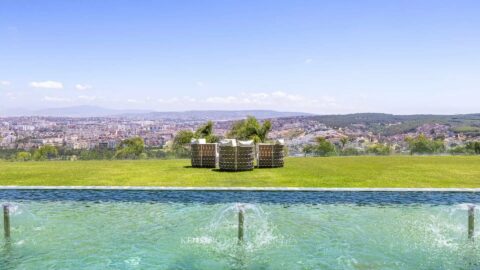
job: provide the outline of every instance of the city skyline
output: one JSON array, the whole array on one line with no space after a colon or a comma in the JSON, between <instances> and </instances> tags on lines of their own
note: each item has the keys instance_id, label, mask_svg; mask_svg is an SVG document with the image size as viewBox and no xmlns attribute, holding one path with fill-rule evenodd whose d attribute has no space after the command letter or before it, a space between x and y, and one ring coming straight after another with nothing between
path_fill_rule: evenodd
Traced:
<instances>
[{"instance_id":1,"label":"city skyline","mask_svg":"<svg viewBox=\"0 0 480 270\"><path fill-rule=\"evenodd\" d=\"M118 109L134 109L163 111L212 110L240 110L257 109L306 112L320 114L375 112L402 114L445 114L478 113L480 56L480 19L477 15L480 3L473 1L444 2L432 1L413 2L393 1L350 2L230 1L183 2L118 1L46 2L24 1L1 1L0 7L0 113L16 108L37 109L89 105Z\"/></svg>"}]
</instances>

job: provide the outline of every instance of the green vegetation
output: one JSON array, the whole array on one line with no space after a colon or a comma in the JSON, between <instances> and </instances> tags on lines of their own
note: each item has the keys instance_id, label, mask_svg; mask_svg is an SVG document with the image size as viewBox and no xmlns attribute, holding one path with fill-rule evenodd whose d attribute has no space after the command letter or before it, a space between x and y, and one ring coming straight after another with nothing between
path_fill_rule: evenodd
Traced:
<instances>
[{"instance_id":1,"label":"green vegetation","mask_svg":"<svg viewBox=\"0 0 480 270\"><path fill-rule=\"evenodd\" d=\"M470 136L480 136L480 114L450 115L396 115L376 113L361 113L359 114L335 115L326 115L307 117L310 119L316 120L330 127L344 128L353 125L362 125L368 130L376 134L384 135L386 136L405 133L413 131L418 127L422 125L436 123L450 126L455 133L463 133Z\"/></svg>"},{"instance_id":2,"label":"green vegetation","mask_svg":"<svg viewBox=\"0 0 480 270\"><path fill-rule=\"evenodd\" d=\"M341 156L355 156L363 154L376 155L382 156L383 155L388 155L392 154L393 150L391 146L387 144L383 144L377 143L369 145L365 152L360 152L354 148L346 148L345 146L348 141L348 137L342 137L340 140L340 145L334 144L325 138L323 137L316 137L316 145L310 144L303 146L303 152L305 156L319 156L323 157L340 155Z\"/></svg>"},{"instance_id":3,"label":"green vegetation","mask_svg":"<svg viewBox=\"0 0 480 270\"><path fill-rule=\"evenodd\" d=\"M449 150L449 153L453 155L476 155L480 154L480 142L476 141L470 141L464 146L457 146Z\"/></svg>"},{"instance_id":4,"label":"green vegetation","mask_svg":"<svg viewBox=\"0 0 480 270\"><path fill-rule=\"evenodd\" d=\"M144 142L142 138L138 137L133 137L135 138L131 138L123 140L118 147L116 152L115 154L115 158L120 159L137 159L142 157L144 149ZM143 157L146 158L146 156Z\"/></svg>"},{"instance_id":5,"label":"green vegetation","mask_svg":"<svg viewBox=\"0 0 480 270\"><path fill-rule=\"evenodd\" d=\"M27 161L31 160L31 156L33 156L29 153L31 152L21 151L16 154L16 161Z\"/></svg>"},{"instance_id":6,"label":"green vegetation","mask_svg":"<svg viewBox=\"0 0 480 270\"><path fill-rule=\"evenodd\" d=\"M48 145L46 145L39 148L34 152L33 157L34 160L39 161L48 160L56 158L58 155L58 151L56 147Z\"/></svg>"},{"instance_id":7,"label":"green vegetation","mask_svg":"<svg viewBox=\"0 0 480 270\"><path fill-rule=\"evenodd\" d=\"M220 138L214 135L214 124L212 121L208 121L207 123L201 126L194 132L187 130L182 130L178 132L174 138L171 150L178 157L189 157L190 153L190 144L192 139L197 139L204 138L207 143L219 142ZM227 138L233 138L241 140L252 140L256 143L267 141L269 131L271 130L271 122L267 120L261 125L255 117L249 116L245 120L241 120L234 123L231 129L227 134Z\"/></svg>"},{"instance_id":8,"label":"green vegetation","mask_svg":"<svg viewBox=\"0 0 480 270\"><path fill-rule=\"evenodd\" d=\"M197 138L198 139L202 138L206 140L207 143L214 143L219 141L219 139L218 137L214 135L214 124L212 121L208 121L208 122L198 128L193 135L193 138Z\"/></svg>"},{"instance_id":9,"label":"green vegetation","mask_svg":"<svg viewBox=\"0 0 480 270\"><path fill-rule=\"evenodd\" d=\"M313 147L313 153L318 156L327 156L334 155L336 154L335 150L335 146L329 141L327 140L323 137L320 137L316 138L317 145Z\"/></svg>"},{"instance_id":10,"label":"green vegetation","mask_svg":"<svg viewBox=\"0 0 480 270\"><path fill-rule=\"evenodd\" d=\"M208 169L189 168L190 160L127 160L105 161L84 161L0 162L0 185L101 185L164 186L221 186L230 187L235 186L266 187L270 186L293 187L476 187L480 187L480 156L387 156L383 157L367 156L361 157L329 157L286 158L286 168L270 169L257 169L253 171L232 173Z\"/></svg>"},{"instance_id":11,"label":"green vegetation","mask_svg":"<svg viewBox=\"0 0 480 270\"><path fill-rule=\"evenodd\" d=\"M467 143L465 148L472 153L476 154L480 154L480 141L476 141L474 142L472 141Z\"/></svg>"},{"instance_id":12,"label":"green vegetation","mask_svg":"<svg viewBox=\"0 0 480 270\"><path fill-rule=\"evenodd\" d=\"M367 152L368 154L379 155L389 155L392 153L392 149L390 145L384 144L372 144L367 148Z\"/></svg>"},{"instance_id":13,"label":"green vegetation","mask_svg":"<svg viewBox=\"0 0 480 270\"><path fill-rule=\"evenodd\" d=\"M409 145L409 149L411 154L428 154L441 153L445 152L445 148L444 144L443 139L437 139L433 140L426 137L426 136L422 134L414 138L406 138L406 141Z\"/></svg>"},{"instance_id":14,"label":"green vegetation","mask_svg":"<svg viewBox=\"0 0 480 270\"><path fill-rule=\"evenodd\" d=\"M267 140L268 134L272 128L272 124L269 120L265 120L261 126L258 121L255 117L249 116L247 119L239 121L233 124L233 125L227 136L228 138L232 138L242 140L253 140L255 143L264 142Z\"/></svg>"},{"instance_id":15,"label":"green vegetation","mask_svg":"<svg viewBox=\"0 0 480 270\"><path fill-rule=\"evenodd\" d=\"M332 156L337 155L337 150L335 147L335 145L323 137L318 137L315 139L316 143L315 145L311 144L308 144L304 146L302 150L305 156L322 156L320 157ZM342 142L343 146L341 147L344 147L344 145Z\"/></svg>"},{"instance_id":16,"label":"green vegetation","mask_svg":"<svg viewBox=\"0 0 480 270\"><path fill-rule=\"evenodd\" d=\"M201 126L194 132L187 130L182 130L178 132L174 138L172 146L170 150L178 157L185 157L183 158L189 157L190 153L190 144L193 139L205 139L207 143L211 143L218 142L219 138L214 135L214 124L212 121L208 121L208 122Z\"/></svg>"}]
</instances>

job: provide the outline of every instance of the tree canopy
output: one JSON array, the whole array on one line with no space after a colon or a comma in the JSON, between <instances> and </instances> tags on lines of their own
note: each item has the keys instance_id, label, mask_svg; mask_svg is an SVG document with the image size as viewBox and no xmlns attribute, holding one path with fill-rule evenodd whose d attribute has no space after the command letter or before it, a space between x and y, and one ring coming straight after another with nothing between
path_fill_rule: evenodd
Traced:
<instances>
[{"instance_id":1,"label":"tree canopy","mask_svg":"<svg viewBox=\"0 0 480 270\"><path fill-rule=\"evenodd\" d=\"M117 150L115 154L115 158L124 159L128 158L132 159L136 159L140 157L144 150L144 142L142 138L138 137L134 137L132 138L126 139L121 142L117 148Z\"/></svg>"},{"instance_id":2,"label":"tree canopy","mask_svg":"<svg viewBox=\"0 0 480 270\"><path fill-rule=\"evenodd\" d=\"M270 120L265 120L261 126L258 120L252 116L248 116L247 119L235 122L232 127L228 134L228 137L237 139L242 140L252 140L257 143L260 142L265 142L268 138L268 134L272 127Z\"/></svg>"},{"instance_id":3,"label":"tree canopy","mask_svg":"<svg viewBox=\"0 0 480 270\"><path fill-rule=\"evenodd\" d=\"M16 156L16 160L19 161L27 161L31 159L31 153L29 152L23 151L19 151L21 152L17 152Z\"/></svg>"},{"instance_id":4,"label":"tree canopy","mask_svg":"<svg viewBox=\"0 0 480 270\"><path fill-rule=\"evenodd\" d=\"M392 150L391 146L390 145L380 144L373 144L369 146L368 147L366 151L367 153L377 155L387 155L391 154Z\"/></svg>"},{"instance_id":5,"label":"tree canopy","mask_svg":"<svg viewBox=\"0 0 480 270\"><path fill-rule=\"evenodd\" d=\"M433 140L428 138L423 134L421 134L415 138L407 138L404 140L408 143L410 152L412 154L429 154L440 153L445 151L444 141L441 139L437 139Z\"/></svg>"},{"instance_id":6,"label":"tree canopy","mask_svg":"<svg viewBox=\"0 0 480 270\"><path fill-rule=\"evenodd\" d=\"M219 140L219 138L213 134L214 128L214 124L212 121L208 121L208 122L198 128L193 134L193 138L197 138L198 139L203 138L205 139L207 143L211 143L218 142Z\"/></svg>"},{"instance_id":7,"label":"tree canopy","mask_svg":"<svg viewBox=\"0 0 480 270\"><path fill-rule=\"evenodd\" d=\"M51 159L57 157L58 153L57 147L49 145L45 145L39 148L35 151L33 156L34 160L40 160Z\"/></svg>"},{"instance_id":8,"label":"tree canopy","mask_svg":"<svg viewBox=\"0 0 480 270\"><path fill-rule=\"evenodd\" d=\"M475 153L476 154L480 154L480 141L471 141L466 144L466 149Z\"/></svg>"},{"instance_id":9,"label":"tree canopy","mask_svg":"<svg viewBox=\"0 0 480 270\"><path fill-rule=\"evenodd\" d=\"M327 140L326 138L322 137L317 137L316 139L317 145L315 149L315 154L321 156L328 156L334 154L335 154L335 148L334 144Z\"/></svg>"}]
</instances>

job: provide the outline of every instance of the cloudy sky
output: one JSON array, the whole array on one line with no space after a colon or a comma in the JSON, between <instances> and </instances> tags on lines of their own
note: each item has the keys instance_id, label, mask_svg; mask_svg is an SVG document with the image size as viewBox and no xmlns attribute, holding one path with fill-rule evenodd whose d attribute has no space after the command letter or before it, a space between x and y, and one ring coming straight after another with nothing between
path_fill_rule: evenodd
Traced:
<instances>
[{"instance_id":1,"label":"cloudy sky","mask_svg":"<svg viewBox=\"0 0 480 270\"><path fill-rule=\"evenodd\" d=\"M202 109L268 109L322 113L382 112L407 114L420 113L463 113L480 112L480 1L453 1L433 0L411 1L350 1L334 0L330 1L236 0L203 1L87 0L83 1L17 0L0 0L0 111L12 108L38 108L91 105L122 109L152 109L160 111Z\"/></svg>"}]
</instances>

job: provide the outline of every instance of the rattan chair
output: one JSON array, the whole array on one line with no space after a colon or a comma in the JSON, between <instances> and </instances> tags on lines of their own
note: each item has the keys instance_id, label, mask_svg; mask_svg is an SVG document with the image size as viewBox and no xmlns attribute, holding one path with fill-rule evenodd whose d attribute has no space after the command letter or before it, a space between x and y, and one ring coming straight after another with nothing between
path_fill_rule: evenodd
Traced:
<instances>
[{"instance_id":1,"label":"rattan chair","mask_svg":"<svg viewBox=\"0 0 480 270\"><path fill-rule=\"evenodd\" d=\"M248 142L244 142L233 140L223 140L219 146L219 166L220 170L231 171L240 171L253 170L254 166L254 150L255 150L253 142L249 141Z\"/></svg>"},{"instance_id":2,"label":"rattan chair","mask_svg":"<svg viewBox=\"0 0 480 270\"><path fill-rule=\"evenodd\" d=\"M193 139L191 145L191 163L192 167L203 168L215 168L217 161L217 143L206 143L204 139Z\"/></svg>"},{"instance_id":3,"label":"rattan chair","mask_svg":"<svg viewBox=\"0 0 480 270\"><path fill-rule=\"evenodd\" d=\"M273 144L258 144L257 151L257 166L260 168L269 168L284 167L284 144L283 140L278 140Z\"/></svg>"}]
</instances>

